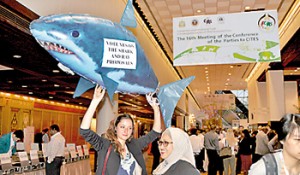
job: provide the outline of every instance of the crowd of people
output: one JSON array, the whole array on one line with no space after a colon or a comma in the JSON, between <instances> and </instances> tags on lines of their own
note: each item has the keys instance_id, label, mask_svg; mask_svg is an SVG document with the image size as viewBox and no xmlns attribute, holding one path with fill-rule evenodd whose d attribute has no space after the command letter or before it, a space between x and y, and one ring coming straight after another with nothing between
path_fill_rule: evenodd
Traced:
<instances>
[{"instance_id":1,"label":"crowd of people","mask_svg":"<svg viewBox=\"0 0 300 175\"><path fill-rule=\"evenodd\" d=\"M215 125L210 125L206 130L194 128L192 128L187 132L180 128L172 127L162 130L161 116L159 104L156 98L151 93L146 95L147 100L153 109L154 113L154 120L152 130L137 138L133 138L134 126L134 121L130 115L124 114L118 116L110 122L110 126L104 134L99 135L90 129L92 119L97 107L103 98L106 90L97 86L94 92L93 98L82 120L80 127L80 133L87 142L89 142L98 153L96 174L147 175L145 158L143 156L143 151L151 144L151 152L154 156L154 160L152 170L152 175L198 175L205 172L209 175L223 174L228 175L242 174L259 175L271 174L300 175L300 115L296 114L286 114L279 122L279 126L276 131L267 126L260 126L255 130L250 130L241 126L236 129L229 128L225 129L219 128ZM46 174L60 174L60 167L63 161L65 144L65 139L60 133L59 125L54 124L50 126L50 134L51 138L48 137L48 129L43 130L40 141L44 143L48 142L46 153ZM13 154L15 151L15 143L25 138L22 130L17 130L0 138L0 153L8 153Z\"/></svg>"}]
</instances>

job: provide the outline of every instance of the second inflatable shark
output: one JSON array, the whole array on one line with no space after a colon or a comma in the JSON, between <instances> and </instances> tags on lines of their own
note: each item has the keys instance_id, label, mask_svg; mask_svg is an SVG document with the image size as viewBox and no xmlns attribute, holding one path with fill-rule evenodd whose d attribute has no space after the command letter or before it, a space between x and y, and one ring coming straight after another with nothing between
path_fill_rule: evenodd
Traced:
<instances>
[{"instance_id":1,"label":"second inflatable shark","mask_svg":"<svg viewBox=\"0 0 300 175\"><path fill-rule=\"evenodd\" d=\"M159 88L158 94L157 94L162 114L167 127L171 126L171 119L176 105L184 90L195 77L191 77L174 82L158 88L159 82L150 65L143 50L134 35L124 27L117 23L113 23L112 21L93 16L78 14L58 14L39 18L30 24L30 30L32 34L36 39L40 45L44 48L59 62L60 68L69 73L74 72L81 76L73 97L78 97L91 88L98 84L106 88L109 96L112 99L114 92L138 94L145 94L156 91ZM120 61L110 61L107 57L111 58L116 49L120 49L123 54L115 55ZM118 64L122 67L112 67L112 62ZM111 63L108 66L102 63ZM125 62L124 67L121 66Z\"/></svg>"}]
</instances>

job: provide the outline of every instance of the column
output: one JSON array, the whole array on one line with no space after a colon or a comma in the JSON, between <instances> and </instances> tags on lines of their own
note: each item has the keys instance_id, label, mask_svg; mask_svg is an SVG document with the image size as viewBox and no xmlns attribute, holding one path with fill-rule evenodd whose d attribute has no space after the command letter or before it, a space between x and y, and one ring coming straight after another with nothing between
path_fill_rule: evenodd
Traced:
<instances>
[{"instance_id":1,"label":"column","mask_svg":"<svg viewBox=\"0 0 300 175\"><path fill-rule=\"evenodd\" d=\"M283 70L270 70L266 73L267 93L268 102L269 112L269 121L277 121L281 119L281 118L285 113L285 98L284 83Z\"/></svg>"},{"instance_id":2,"label":"column","mask_svg":"<svg viewBox=\"0 0 300 175\"><path fill-rule=\"evenodd\" d=\"M113 102L110 101L109 97L106 93L103 99L99 105L96 112L96 132L100 135L104 133L105 133L109 126L110 121L117 117L118 113L118 94L115 94L113 100Z\"/></svg>"}]
</instances>

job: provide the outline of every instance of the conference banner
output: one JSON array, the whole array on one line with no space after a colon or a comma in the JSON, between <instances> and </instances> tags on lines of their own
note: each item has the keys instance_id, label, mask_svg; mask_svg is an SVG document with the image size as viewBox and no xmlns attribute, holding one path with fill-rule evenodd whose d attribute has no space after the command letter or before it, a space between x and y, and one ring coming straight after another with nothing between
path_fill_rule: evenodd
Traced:
<instances>
[{"instance_id":1,"label":"conference banner","mask_svg":"<svg viewBox=\"0 0 300 175\"><path fill-rule=\"evenodd\" d=\"M269 10L267 11L261 11L225 14L199 16L181 17L173 19L173 46L174 66L196 65L215 64L249 63L258 62L281 62L278 29L278 19L276 10Z\"/></svg>"}]
</instances>

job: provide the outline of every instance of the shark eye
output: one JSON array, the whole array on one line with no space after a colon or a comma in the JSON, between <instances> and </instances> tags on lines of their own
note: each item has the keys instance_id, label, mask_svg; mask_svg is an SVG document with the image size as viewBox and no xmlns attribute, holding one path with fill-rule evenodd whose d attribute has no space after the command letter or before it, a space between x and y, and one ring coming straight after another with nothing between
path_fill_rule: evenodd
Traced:
<instances>
[{"instance_id":1,"label":"shark eye","mask_svg":"<svg viewBox=\"0 0 300 175\"><path fill-rule=\"evenodd\" d=\"M79 37L80 33L77 31L72 31L72 36L76 38Z\"/></svg>"}]
</instances>

